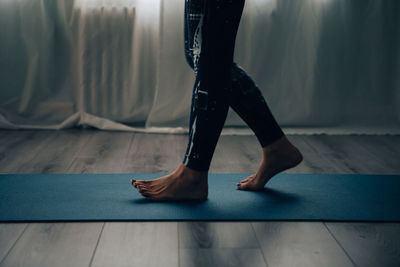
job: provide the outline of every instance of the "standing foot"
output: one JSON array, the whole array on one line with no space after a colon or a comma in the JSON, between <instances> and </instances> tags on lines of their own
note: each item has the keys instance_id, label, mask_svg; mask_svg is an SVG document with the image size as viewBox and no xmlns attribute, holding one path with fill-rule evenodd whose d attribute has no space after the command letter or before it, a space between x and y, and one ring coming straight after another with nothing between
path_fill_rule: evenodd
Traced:
<instances>
[{"instance_id":1,"label":"standing foot","mask_svg":"<svg viewBox=\"0 0 400 267\"><path fill-rule=\"evenodd\" d=\"M251 190L255 191L262 190L267 182L275 175L287 169L292 168L296 166L302 161L303 157L299 150L288 140L286 136L284 136L279 139L273 143L263 148L263 158L260 163L259 167L256 174L251 175L237 184L237 188L243 190Z\"/></svg>"},{"instance_id":2,"label":"standing foot","mask_svg":"<svg viewBox=\"0 0 400 267\"><path fill-rule=\"evenodd\" d=\"M151 200L161 201L164 200L203 200L207 199L208 193L208 172L201 172L188 168L182 162L173 173L154 180L139 180L131 179L131 184L145 197Z\"/></svg>"}]
</instances>

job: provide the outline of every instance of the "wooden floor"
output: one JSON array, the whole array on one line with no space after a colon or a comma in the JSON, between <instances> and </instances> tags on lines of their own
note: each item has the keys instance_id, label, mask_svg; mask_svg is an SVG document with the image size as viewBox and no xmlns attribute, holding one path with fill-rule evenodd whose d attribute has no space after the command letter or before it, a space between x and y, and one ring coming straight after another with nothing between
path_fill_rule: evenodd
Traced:
<instances>
[{"instance_id":1,"label":"wooden floor","mask_svg":"<svg viewBox=\"0 0 400 267\"><path fill-rule=\"evenodd\" d=\"M173 222L25 223L0 223L0 266L164 266L252 266L336 266L400 266L400 223L344 223L322 222L266 222ZM187 135L140 134L128 132L109 132L86 129L82 130L48 131L0 131L0 173L129 173L138 172L161 173L173 171L182 160L187 141ZM288 135L289 139L303 152L304 160L299 166L286 172L291 173L339 173L400 174L400 136L368 136ZM255 172L261 158L261 151L255 136L221 136L215 152L210 171L215 173L234 172Z\"/></svg>"}]
</instances>

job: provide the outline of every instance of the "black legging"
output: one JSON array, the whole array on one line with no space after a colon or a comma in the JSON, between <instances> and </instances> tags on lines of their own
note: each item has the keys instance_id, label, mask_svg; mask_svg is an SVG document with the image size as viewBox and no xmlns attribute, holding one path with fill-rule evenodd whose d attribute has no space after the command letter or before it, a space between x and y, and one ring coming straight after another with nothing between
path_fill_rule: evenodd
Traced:
<instances>
[{"instance_id":1,"label":"black legging","mask_svg":"<svg viewBox=\"0 0 400 267\"><path fill-rule=\"evenodd\" d=\"M233 61L234 49L236 36L244 5L245 0L185 0L184 35L186 60L194 71L196 76L193 89L189 128L189 138L186 152L184 156L183 164L192 169L200 171L208 171L214 151L228 113L229 105L243 119L254 132L261 146L265 147L284 135L281 129L274 118L261 92L255 83L244 70Z\"/></svg>"}]
</instances>

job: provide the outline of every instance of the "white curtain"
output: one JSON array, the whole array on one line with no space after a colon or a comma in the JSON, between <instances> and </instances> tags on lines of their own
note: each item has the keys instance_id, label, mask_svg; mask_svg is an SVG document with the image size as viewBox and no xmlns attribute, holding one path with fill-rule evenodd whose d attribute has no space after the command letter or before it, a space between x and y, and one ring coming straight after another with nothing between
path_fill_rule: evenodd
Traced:
<instances>
[{"instance_id":1,"label":"white curtain","mask_svg":"<svg viewBox=\"0 0 400 267\"><path fill-rule=\"evenodd\" d=\"M100 129L129 131L182 133L188 131L189 113L194 74L185 61L183 46L184 0L0 0L0 128L15 129L59 129L77 126L92 126ZM399 17L400 5L397 0L298 0L247 0L236 40L235 61L244 68L260 88L278 122L287 133L400 133L400 21ZM230 109L223 133L251 133L242 120Z\"/></svg>"}]
</instances>

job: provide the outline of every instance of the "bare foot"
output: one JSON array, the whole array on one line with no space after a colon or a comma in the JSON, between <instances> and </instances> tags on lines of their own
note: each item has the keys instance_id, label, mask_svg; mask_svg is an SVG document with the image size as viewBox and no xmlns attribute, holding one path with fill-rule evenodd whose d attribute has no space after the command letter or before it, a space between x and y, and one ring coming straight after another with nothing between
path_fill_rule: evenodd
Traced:
<instances>
[{"instance_id":1,"label":"bare foot","mask_svg":"<svg viewBox=\"0 0 400 267\"><path fill-rule=\"evenodd\" d=\"M288 140L286 136L284 136L275 142L268 146L263 148L263 158L260 163L259 167L256 174L251 175L237 184L237 188L243 190L262 190L267 182L276 174L290 168L297 166L303 159L302 155L298 149Z\"/></svg>"},{"instance_id":2,"label":"bare foot","mask_svg":"<svg viewBox=\"0 0 400 267\"><path fill-rule=\"evenodd\" d=\"M208 173L196 171L187 167L181 163L173 173L154 180L139 180L131 179L131 183L142 195L151 200L161 201L162 200L203 200L207 199L208 193Z\"/></svg>"}]
</instances>

